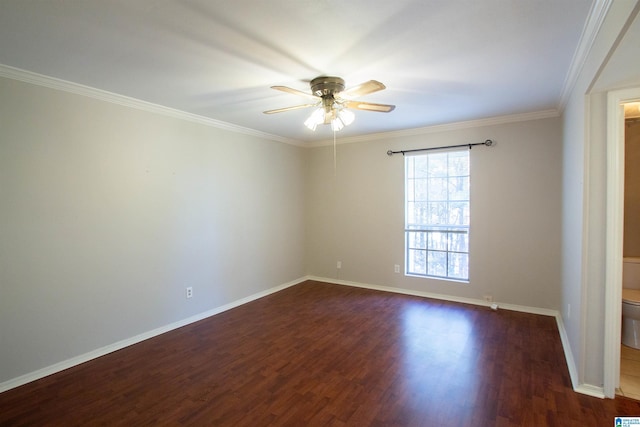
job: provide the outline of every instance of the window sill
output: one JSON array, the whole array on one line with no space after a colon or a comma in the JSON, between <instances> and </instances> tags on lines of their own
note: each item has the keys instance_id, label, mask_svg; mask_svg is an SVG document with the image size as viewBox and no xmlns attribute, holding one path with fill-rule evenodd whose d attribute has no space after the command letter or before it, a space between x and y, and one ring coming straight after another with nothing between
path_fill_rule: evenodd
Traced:
<instances>
[{"instance_id":1,"label":"window sill","mask_svg":"<svg viewBox=\"0 0 640 427\"><path fill-rule=\"evenodd\" d=\"M450 278L438 276L433 276L421 275L406 273L404 275L407 277L435 280L441 281L458 283L465 284L470 284L469 280L461 279Z\"/></svg>"}]
</instances>

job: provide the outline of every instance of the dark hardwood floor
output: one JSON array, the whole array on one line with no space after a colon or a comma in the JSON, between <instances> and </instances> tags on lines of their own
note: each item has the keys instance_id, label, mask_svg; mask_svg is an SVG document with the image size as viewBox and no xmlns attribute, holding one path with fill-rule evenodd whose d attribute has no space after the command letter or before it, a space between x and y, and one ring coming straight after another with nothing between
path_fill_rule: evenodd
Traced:
<instances>
[{"instance_id":1,"label":"dark hardwood floor","mask_svg":"<svg viewBox=\"0 0 640 427\"><path fill-rule=\"evenodd\" d=\"M573 392L554 318L487 308L310 281L4 393L0 394L0 426L143 426L148 425L291 426L613 426L614 415L640 415L640 403L622 398L602 400Z\"/></svg>"}]
</instances>

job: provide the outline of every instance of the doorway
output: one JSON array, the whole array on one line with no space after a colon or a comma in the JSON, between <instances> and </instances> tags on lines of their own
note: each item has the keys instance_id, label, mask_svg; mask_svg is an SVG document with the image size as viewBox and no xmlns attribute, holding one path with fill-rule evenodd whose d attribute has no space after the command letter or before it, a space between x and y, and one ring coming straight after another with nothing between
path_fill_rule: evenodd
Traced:
<instances>
[{"instance_id":1,"label":"doorway","mask_svg":"<svg viewBox=\"0 0 640 427\"><path fill-rule=\"evenodd\" d=\"M605 275L605 308L604 395L609 398L614 398L616 389L620 384L622 278L623 246L624 194L625 115L624 110L624 104L640 101L640 87L609 92L607 103L607 169L606 246Z\"/></svg>"}]
</instances>

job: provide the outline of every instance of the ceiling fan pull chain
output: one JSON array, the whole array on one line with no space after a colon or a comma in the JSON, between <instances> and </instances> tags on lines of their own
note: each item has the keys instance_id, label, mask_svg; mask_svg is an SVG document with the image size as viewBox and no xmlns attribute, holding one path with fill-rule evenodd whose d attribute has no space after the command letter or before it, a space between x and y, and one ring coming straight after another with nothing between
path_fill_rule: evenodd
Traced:
<instances>
[{"instance_id":1,"label":"ceiling fan pull chain","mask_svg":"<svg viewBox=\"0 0 640 427\"><path fill-rule=\"evenodd\" d=\"M336 130L333 130L333 152L334 172L334 177L337 176L337 164L336 145Z\"/></svg>"}]
</instances>

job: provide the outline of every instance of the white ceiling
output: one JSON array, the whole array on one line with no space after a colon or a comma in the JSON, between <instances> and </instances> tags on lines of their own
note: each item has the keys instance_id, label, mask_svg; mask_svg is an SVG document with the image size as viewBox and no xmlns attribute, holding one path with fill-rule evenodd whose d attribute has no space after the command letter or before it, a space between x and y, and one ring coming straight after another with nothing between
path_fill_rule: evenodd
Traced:
<instances>
[{"instance_id":1,"label":"white ceiling","mask_svg":"<svg viewBox=\"0 0 640 427\"><path fill-rule=\"evenodd\" d=\"M311 111L300 110L265 116L261 111L306 103L304 98L270 89L276 83L309 92L308 80L320 75L336 75L345 78L347 87L372 79L382 81L388 89L359 98L364 101L395 104L397 109L389 114L357 111L355 123L340 132L341 137L408 129L515 114L532 113L559 109L583 31L595 0L172 0L89 0L47 1L1 0L0 5L0 64L22 69L158 104L266 133L300 141L327 140L331 135L330 126L321 126L313 133L301 124Z\"/></svg>"}]
</instances>

